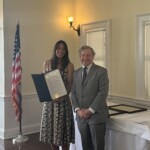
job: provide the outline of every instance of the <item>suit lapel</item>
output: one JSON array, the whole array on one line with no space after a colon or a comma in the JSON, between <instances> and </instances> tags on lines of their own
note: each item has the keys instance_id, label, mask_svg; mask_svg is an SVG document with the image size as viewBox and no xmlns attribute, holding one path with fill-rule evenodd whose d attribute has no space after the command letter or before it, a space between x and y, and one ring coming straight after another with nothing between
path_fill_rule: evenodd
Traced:
<instances>
[{"instance_id":1,"label":"suit lapel","mask_svg":"<svg viewBox=\"0 0 150 150\"><path fill-rule=\"evenodd\" d=\"M78 81L82 88L82 68L80 68L78 75L78 77L79 81Z\"/></svg>"}]
</instances>

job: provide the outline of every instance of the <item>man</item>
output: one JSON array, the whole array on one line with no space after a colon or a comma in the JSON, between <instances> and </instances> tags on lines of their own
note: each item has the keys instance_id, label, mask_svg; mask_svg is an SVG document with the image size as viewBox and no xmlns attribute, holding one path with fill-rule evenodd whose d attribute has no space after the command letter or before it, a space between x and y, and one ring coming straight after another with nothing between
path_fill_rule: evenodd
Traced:
<instances>
[{"instance_id":1,"label":"man","mask_svg":"<svg viewBox=\"0 0 150 150\"><path fill-rule=\"evenodd\" d=\"M71 96L73 106L76 113L76 117L78 126L81 136L83 150L104 150L105 137L106 127L106 123L108 116L108 110L106 102L106 100L108 93L108 87L109 81L107 71L106 69L93 63L94 58L95 54L94 49L89 46L82 46L79 50L80 60L83 66L75 71L73 77L73 83L72 87Z\"/></svg>"}]
</instances>

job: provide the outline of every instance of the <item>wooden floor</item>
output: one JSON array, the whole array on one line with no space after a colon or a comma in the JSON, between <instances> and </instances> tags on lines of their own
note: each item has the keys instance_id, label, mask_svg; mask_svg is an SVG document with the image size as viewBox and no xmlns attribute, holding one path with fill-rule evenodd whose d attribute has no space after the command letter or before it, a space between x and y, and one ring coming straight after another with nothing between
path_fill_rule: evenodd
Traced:
<instances>
[{"instance_id":1,"label":"wooden floor","mask_svg":"<svg viewBox=\"0 0 150 150\"><path fill-rule=\"evenodd\" d=\"M39 142L39 133L33 133L35 134L25 135L29 138L28 141L25 142L21 144L14 144L12 143L12 139L8 139L4 140L0 139L0 150L51 150L50 145L48 144L46 144Z\"/></svg>"}]
</instances>

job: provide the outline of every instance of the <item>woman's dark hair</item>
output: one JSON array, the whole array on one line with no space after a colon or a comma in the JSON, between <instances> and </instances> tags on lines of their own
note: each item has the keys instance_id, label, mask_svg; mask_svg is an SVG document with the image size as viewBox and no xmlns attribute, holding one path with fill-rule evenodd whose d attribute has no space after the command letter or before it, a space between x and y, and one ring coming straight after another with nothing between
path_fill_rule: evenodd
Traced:
<instances>
[{"instance_id":1,"label":"woman's dark hair","mask_svg":"<svg viewBox=\"0 0 150 150\"><path fill-rule=\"evenodd\" d=\"M54 47L53 51L53 55L51 59L51 65L52 69L57 69L58 63L58 57L56 55L56 51L60 44L63 44L64 45L65 53L65 54L62 59L62 70L64 70L67 66L70 61L69 59L68 52L68 47L65 41L61 40L57 41Z\"/></svg>"}]
</instances>

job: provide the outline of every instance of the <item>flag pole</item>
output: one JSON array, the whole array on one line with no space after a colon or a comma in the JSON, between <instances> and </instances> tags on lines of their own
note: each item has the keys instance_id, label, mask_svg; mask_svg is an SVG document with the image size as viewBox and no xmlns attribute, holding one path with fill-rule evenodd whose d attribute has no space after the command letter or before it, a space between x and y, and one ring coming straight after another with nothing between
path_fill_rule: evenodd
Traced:
<instances>
[{"instance_id":1,"label":"flag pole","mask_svg":"<svg viewBox=\"0 0 150 150\"><path fill-rule=\"evenodd\" d=\"M22 133L22 117L19 117L19 135L15 138L12 139L12 143L15 144L20 144L25 142L29 140L28 136L24 136ZM21 102L19 103L20 107L19 105L20 113L22 111L21 108L21 104L22 106Z\"/></svg>"},{"instance_id":2,"label":"flag pole","mask_svg":"<svg viewBox=\"0 0 150 150\"><path fill-rule=\"evenodd\" d=\"M19 123L20 131L20 135L22 135L22 119L20 119Z\"/></svg>"},{"instance_id":3,"label":"flag pole","mask_svg":"<svg viewBox=\"0 0 150 150\"><path fill-rule=\"evenodd\" d=\"M22 115L20 113L19 120L19 131L20 131L19 135L22 135ZM22 112L22 101L19 101L19 112ZM18 94L20 98L21 99L22 99L22 95L20 94Z\"/></svg>"},{"instance_id":4,"label":"flag pole","mask_svg":"<svg viewBox=\"0 0 150 150\"><path fill-rule=\"evenodd\" d=\"M21 76L22 72L21 61L20 42L20 37L19 22L16 27L15 41L14 44L14 51L12 67L12 90L11 88L12 95L13 107L15 111L16 117L16 119L19 123L19 135L15 138L12 139L12 143L15 144L23 143L27 141L28 141L29 138L27 136L23 136L22 131L22 102L21 85Z\"/></svg>"}]
</instances>

